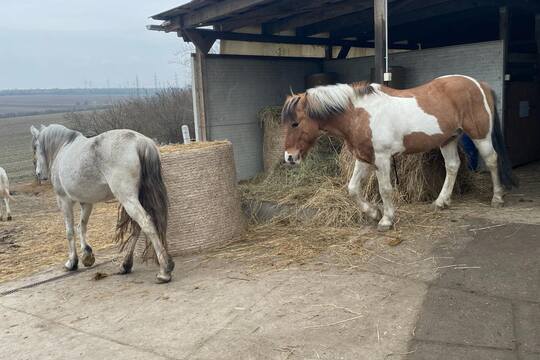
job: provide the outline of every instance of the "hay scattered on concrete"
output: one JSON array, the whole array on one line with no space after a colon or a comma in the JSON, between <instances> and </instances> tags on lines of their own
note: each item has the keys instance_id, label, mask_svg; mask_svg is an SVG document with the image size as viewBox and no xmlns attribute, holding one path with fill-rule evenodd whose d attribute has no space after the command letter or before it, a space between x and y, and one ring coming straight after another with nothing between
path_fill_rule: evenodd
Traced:
<instances>
[{"instance_id":1,"label":"hay scattered on concrete","mask_svg":"<svg viewBox=\"0 0 540 360\"><path fill-rule=\"evenodd\" d=\"M0 230L12 232L7 246L0 245L0 282L26 276L48 267L53 266L61 268L68 256L68 248L63 217L57 207L54 194L51 187L47 185L39 186L31 183L12 186L17 193L13 205L13 222L0 222ZM117 202L100 203L95 206L88 226L88 241L94 250L99 253L98 260L103 260L104 253L115 247L113 238L116 221ZM75 218L77 223L79 210L75 208Z\"/></svg>"}]
</instances>

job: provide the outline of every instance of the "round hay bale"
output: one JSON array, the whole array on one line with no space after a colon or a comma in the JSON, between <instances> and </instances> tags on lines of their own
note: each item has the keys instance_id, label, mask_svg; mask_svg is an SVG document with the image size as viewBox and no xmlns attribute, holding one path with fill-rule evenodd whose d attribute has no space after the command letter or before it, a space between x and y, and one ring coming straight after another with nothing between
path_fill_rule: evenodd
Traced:
<instances>
[{"instance_id":1,"label":"round hay bale","mask_svg":"<svg viewBox=\"0 0 540 360\"><path fill-rule=\"evenodd\" d=\"M169 215L167 233L167 238L169 253L173 256L194 252L239 240L246 228L247 223L241 207L240 193L237 188L236 173L234 162L232 145L229 141L195 143L184 145L169 145L160 148L164 180L167 188L169 200ZM144 241L140 241L137 245L137 254L141 254L146 246Z\"/></svg>"},{"instance_id":2,"label":"round hay bale","mask_svg":"<svg viewBox=\"0 0 540 360\"><path fill-rule=\"evenodd\" d=\"M401 154L394 156L395 168L392 164L391 172L392 180L395 187L394 200L399 203L409 203L431 201L436 199L444 183L446 172L442 155L438 149L426 153L414 154ZM474 173L467 166L467 160L463 150L459 148L461 163L454 188L454 194L463 194L470 191L475 187ZM355 158L345 145L339 156L339 164L343 181L348 181L353 173ZM364 197L370 201L379 201L378 183L374 170L371 175L363 181L361 187Z\"/></svg>"},{"instance_id":3,"label":"round hay bale","mask_svg":"<svg viewBox=\"0 0 540 360\"><path fill-rule=\"evenodd\" d=\"M275 106L263 108L259 113L259 119L263 128L263 161L264 171L269 172L273 170L277 164L281 162L283 158L285 135L285 128L281 126L281 107Z\"/></svg>"}]
</instances>

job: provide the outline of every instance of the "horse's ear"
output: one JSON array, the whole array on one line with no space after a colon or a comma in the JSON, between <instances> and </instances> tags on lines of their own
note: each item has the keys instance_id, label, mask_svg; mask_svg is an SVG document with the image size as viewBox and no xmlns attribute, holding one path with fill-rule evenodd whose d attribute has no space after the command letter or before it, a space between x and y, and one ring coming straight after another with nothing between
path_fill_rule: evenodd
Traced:
<instances>
[{"instance_id":1,"label":"horse's ear","mask_svg":"<svg viewBox=\"0 0 540 360\"><path fill-rule=\"evenodd\" d=\"M33 137L36 138L39 136L39 132L40 132L37 128L32 125L30 128L30 130L32 134Z\"/></svg>"},{"instance_id":2,"label":"horse's ear","mask_svg":"<svg viewBox=\"0 0 540 360\"><path fill-rule=\"evenodd\" d=\"M46 127L45 125L41 124L40 127L40 131L39 129L40 132L44 130Z\"/></svg>"}]
</instances>

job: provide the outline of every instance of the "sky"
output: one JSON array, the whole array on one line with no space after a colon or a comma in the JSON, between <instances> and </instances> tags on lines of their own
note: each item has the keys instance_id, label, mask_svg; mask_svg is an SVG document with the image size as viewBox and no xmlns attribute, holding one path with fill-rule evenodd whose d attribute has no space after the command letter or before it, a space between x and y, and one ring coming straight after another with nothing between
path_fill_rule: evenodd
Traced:
<instances>
[{"instance_id":1,"label":"sky","mask_svg":"<svg viewBox=\"0 0 540 360\"><path fill-rule=\"evenodd\" d=\"M0 0L0 89L59 88L114 87L135 87L138 78L139 87L153 87L156 79L161 86L178 84L182 86L190 82L189 67L189 46L174 34L146 30L146 25L161 23L148 18L152 15L188 2L187 0Z\"/></svg>"}]
</instances>

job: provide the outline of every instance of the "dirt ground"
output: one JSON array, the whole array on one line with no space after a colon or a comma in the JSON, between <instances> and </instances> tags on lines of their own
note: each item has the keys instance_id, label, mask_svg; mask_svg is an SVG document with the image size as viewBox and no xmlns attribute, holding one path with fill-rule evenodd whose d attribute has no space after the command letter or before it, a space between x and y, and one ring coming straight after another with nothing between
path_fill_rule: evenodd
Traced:
<instances>
[{"instance_id":1,"label":"dirt ground","mask_svg":"<svg viewBox=\"0 0 540 360\"><path fill-rule=\"evenodd\" d=\"M14 199L11 203L13 221L0 222L0 282L26 276L48 267L60 265L67 259L67 243L64 224L62 215L58 209L53 191L48 185L39 186L33 183L12 184L11 189ZM114 247L113 237L116 221L116 202L95 205L88 227L88 241L97 253L106 253ZM79 212L76 207L76 220Z\"/></svg>"}]
</instances>

